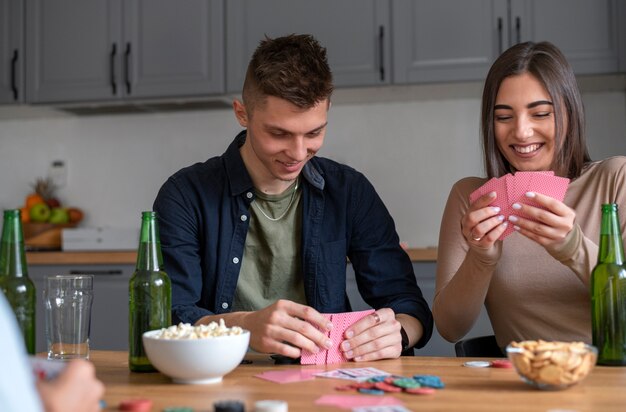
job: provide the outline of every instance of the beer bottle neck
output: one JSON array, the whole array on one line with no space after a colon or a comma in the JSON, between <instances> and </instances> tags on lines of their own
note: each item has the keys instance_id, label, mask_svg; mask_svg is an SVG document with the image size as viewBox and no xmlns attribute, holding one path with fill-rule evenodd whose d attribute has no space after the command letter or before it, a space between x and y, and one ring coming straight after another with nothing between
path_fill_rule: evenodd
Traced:
<instances>
[{"instance_id":1,"label":"beer bottle neck","mask_svg":"<svg viewBox=\"0 0 626 412\"><path fill-rule=\"evenodd\" d=\"M2 237L0 243L0 276L21 277L27 277L28 273L26 261L21 223L19 211L15 210L9 210L4 212L4 220L2 233Z\"/></svg>"},{"instance_id":2,"label":"beer bottle neck","mask_svg":"<svg viewBox=\"0 0 626 412\"><path fill-rule=\"evenodd\" d=\"M163 265L158 228L156 217L153 212L144 212L142 218L142 222L136 270L160 271Z\"/></svg>"},{"instance_id":3,"label":"beer bottle neck","mask_svg":"<svg viewBox=\"0 0 626 412\"><path fill-rule=\"evenodd\" d=\"M602 219L599 250L598 259L598 263L614 263L620 265L624 264L624 251L619 222L616 209L610 209L608 210L603 207Z\"/></svg>"}]
</instances>

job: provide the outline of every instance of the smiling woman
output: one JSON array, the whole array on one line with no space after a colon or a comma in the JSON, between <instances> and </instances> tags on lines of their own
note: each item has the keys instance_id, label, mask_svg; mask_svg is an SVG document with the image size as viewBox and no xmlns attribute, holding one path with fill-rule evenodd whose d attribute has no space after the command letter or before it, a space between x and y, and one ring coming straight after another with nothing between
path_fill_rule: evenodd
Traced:
<instances>
[{"instance_id":1,"label":"smiling woman","mask_svg":"<svg viewBox=\"0 0 626 412\"><path fill-rule=\"evenodd\" d=\"M503 349L509 342L531 339L591 342L590 304L588 287L591 270L597 258L601 203L617 203L620 207L622 224L626 223L626 157L615 157L602 161L592 162L588 154L584 133L584 115L579 90L571 68L559 50L553 44L528 42L514 46L502 54L491 67L483 91L481 124L486 178L468 177L457 182L451 190L441 224L435 298L433 308L434 318L441 335L450 341L460 340L471 328L485 304L499 345ZM495 192L491 189L471 203L468 196L491 178L498 178L517 171L550 173L571 180L563 202L547 196L540 187L512 188ZM508 225L513 225L514 235L500 240ZM508 210L492 206L496 200ZM518 188L522 198L513 198Z\"/></svg>"}]
</instances>

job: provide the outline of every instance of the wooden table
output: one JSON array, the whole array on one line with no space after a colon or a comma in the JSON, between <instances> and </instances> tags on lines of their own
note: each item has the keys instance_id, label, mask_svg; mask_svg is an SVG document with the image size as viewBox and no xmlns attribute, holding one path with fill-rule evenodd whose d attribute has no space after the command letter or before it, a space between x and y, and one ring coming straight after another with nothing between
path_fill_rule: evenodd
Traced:
<instances>
[{"instance_id":1,"label":"wooden table","mask_svg":"<svg viewBox=\"0 0 626 412\"><path fill-rule=\"evenodd\" d=\"M92 351L91 359L96 366L97 375L106 385L105 400L108 406L106 410L116 410L120 401L129 398L145 397L153 401L153 411L160 411L167 407L178 406L192 407L196 411L213 412L213 402L220 400L240 400L246 404L246 411L251 412L256 401L266 399L280 399L288 402L290 411L313 411L320 412L340 409L315 405L315 400L324 395L358 394L335 391L335 387L344 384L349 381L320 378L314 380L292 383L276 384L253 376L265 371L294 368L321 369L332 370L341 367L357 367L371 366L398 375L431 374L440 376L447 387L431 395L387 394L401 400L409 410L448 411L543 411L558 410L585 411L626 411L626 368L597 366L582 383L562 391L539 391L524 384L512 369L485 368L481 369L462 367L465 358L412 357L357 364L353 363L322 366L275 365L269 357L258 355L247 356L253 363L239 366L220 383L211 385L181 385L172 383L169 378L159 373L132 373L127 369L127 352Z\"/></svg>"}]
</instances>

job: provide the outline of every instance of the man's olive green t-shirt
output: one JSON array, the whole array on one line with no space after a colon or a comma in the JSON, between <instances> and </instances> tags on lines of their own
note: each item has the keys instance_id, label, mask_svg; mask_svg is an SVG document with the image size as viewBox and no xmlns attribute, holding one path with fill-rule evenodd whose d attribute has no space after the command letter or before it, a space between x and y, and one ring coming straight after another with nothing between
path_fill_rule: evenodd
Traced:
<instances>
[{"instance_id":1,"label":"man's olive green t-shirt","mask_svg":"<svg viewBox=\"0 0 626 412\"><path fill-rule=\"evenodd\" d=\"M250 208L249 227L245 243L243 258L233 303L233 311L255 311L267 307L279 299L287 299L299 303L306 304L301 264L301 221L302 211L301 198L302 192L296 182L280 195L269 195L257 192L256 197Z\"/></svg>"}]
</instances>

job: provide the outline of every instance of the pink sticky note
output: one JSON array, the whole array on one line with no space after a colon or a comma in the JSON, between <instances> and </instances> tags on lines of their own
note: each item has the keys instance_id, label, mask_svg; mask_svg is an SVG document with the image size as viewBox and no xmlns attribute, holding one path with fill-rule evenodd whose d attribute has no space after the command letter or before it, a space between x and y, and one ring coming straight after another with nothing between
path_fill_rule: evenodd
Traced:
<instances>
[{"instance_id":1,"label":"pink sticky note","mask_svg":"<svg viewBox=\"0 0 626 412\"><path fill-rule=\"evenodd\" d=\"M391 396L377 396L355 395L325 395L318 398L315 402L316 405L326 405L338 407L344 409L351 409L356 407L375 406L382 406L403 405L403 402L396 398Z\"/></svg>"},{"instance_id":2,"label":"pink sticky note","mask_svg":"<svg viewBox=\"0 0 626 412\"><path fill-rule=\"evenodd\" d=\"M292 369L288 370L268 371L253 376L277 383L286 383L303 381L315 379L315 374L320 373L324 371L323 369Z\"/></svg>"}]
</instances>

